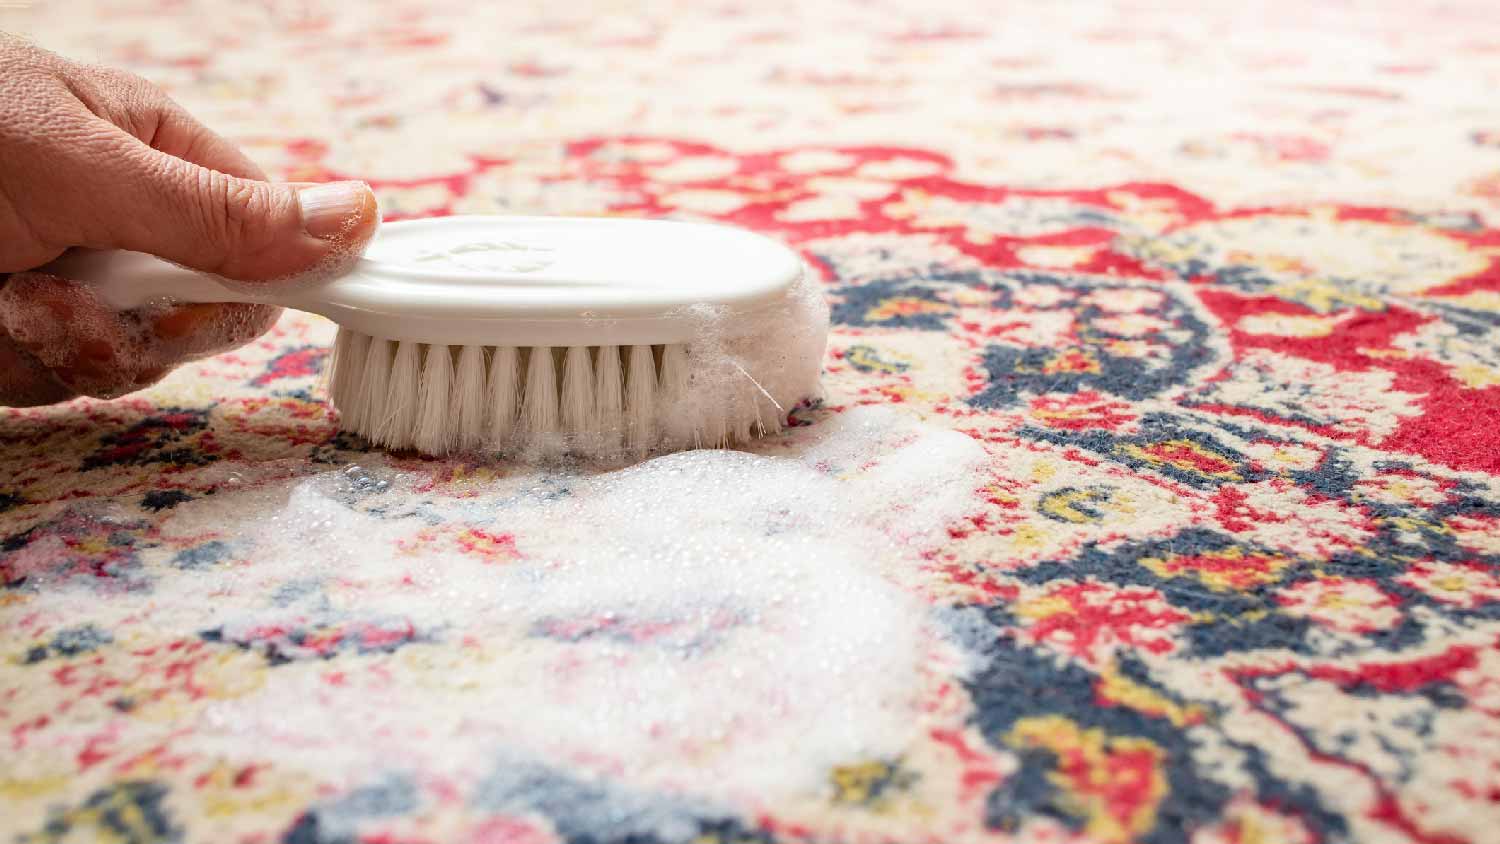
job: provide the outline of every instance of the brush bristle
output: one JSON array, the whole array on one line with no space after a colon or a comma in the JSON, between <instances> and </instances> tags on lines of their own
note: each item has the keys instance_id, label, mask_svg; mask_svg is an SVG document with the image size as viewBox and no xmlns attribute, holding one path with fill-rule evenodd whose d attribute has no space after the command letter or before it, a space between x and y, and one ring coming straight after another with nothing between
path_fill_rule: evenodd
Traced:
<instances>
[{"instance_id":1,"label":"brush bristle","mask_svg":"<svg viewBox=\"0 0 1500 844\"><path fill-rule=\"evenodd\" d=\"M327 392L342 416L342 426L383 447L441 454L460 452L508 453L532 450L610 455L628 451L639 455L663 446L719 446L780 430L779 408L750 380L722 406L713 406L692 419L680 414L664 419L659 414L693 390L693 373L687 348L683 344L586 347L515 347L453 346L387 340L340 329L330 367Z\"/></svg>"},{"instance_id":2,"label":"brush bristle","mask_svg":"<svg viewBox=\"0 0 1500 844\"><path fill-rule=\"evenodd\" d=\"M451 391L452 406L451 417L456 428L454 443L459 450L470 450L482 447L486 432L486 414L487 378L484 347L475 345L467 345L460 348L454 383L466 385L467 389Z\"/></svg>"},{"instance_id":3,"label":"brush bristle","mask_svg":"<svg viewBox=\"0 0 1500 844\"><path fill-rule=\"evenodd\" d=\"M384 423L370 431L372 442L394 449L404 449L415 445L416 424L419 418L419 397L421 382L420 344L408 341L395 342L395 353L388 388L388 412L384 416Z\"/></svg>"}]
</instances>

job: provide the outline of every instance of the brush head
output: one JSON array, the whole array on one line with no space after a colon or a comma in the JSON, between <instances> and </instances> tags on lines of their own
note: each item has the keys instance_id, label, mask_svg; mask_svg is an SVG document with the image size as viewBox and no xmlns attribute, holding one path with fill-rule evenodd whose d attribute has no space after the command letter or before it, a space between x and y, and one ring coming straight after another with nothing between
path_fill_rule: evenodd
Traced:
<instances>
[{"instance_id":1,"label":"brush head","mask_svg":"<svg viewBox=\"0 0 1500 844\"><path fill-rule=\"evenodd\" d=\"M329 372L329 390L344 427L384 447L429 453L496 452L529 458L573 452L604 457L686 447L721 446L780 430L793 406L818 394L828 312L810 272L792 250L760 236L723 226L646 220L459 217L386 225L356 271L297 307L320 312L341 323Z\"/></svg>"},{"instance_id":2,"label":"brush head","mask_svg":"<svg viewBox=\"0 0 1500 844\"><path fill-rule=\"evenodd\" d=\"M331 397L346 428L381 446L439 454L467 451L533 456L575 451L596 455L727 444L781 428L791 407L817 394L829 315L812 274L793 251L760 235L721 225L615 218L540 218L484 216L425 219L385 224L350 273L306 282L237 283L178 267L142 253L77 252L57 261L52 271L87 284L98 300L122 310L163 302L252 302L323 314L340 325L329 373Z\"/></svg>"}]
</instances>

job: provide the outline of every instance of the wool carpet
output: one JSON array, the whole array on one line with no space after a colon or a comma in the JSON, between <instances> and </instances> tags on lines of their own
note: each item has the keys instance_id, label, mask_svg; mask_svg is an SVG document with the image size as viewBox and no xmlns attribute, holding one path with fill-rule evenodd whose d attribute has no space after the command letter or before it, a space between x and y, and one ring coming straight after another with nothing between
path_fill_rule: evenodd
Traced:
<instances>
[{"instance_id":1,"label":"wool carpet","mask_svg":"<svg viewBox=\"0 0 1500 844\"><path fill-rule=\"evenodd\" d=\"M618 214L730 221L793 244L821 277L833 317L823 401L787 409L788 432L740 451L667 456L633 467L545 467L381 453L340 432L318 384L333 326L294 314L249 348L193 364L133 397L0 414L0 841L572 844L782 842L1075 842L1079 844L1484 844L1500 829L1500 91L1500 13L1492 3L903 2L594 2L36 0L0 5L0 24L60 52L145 74L285 180L368 179L389 219L456 213Z\"/></svg>"}]
</instances>

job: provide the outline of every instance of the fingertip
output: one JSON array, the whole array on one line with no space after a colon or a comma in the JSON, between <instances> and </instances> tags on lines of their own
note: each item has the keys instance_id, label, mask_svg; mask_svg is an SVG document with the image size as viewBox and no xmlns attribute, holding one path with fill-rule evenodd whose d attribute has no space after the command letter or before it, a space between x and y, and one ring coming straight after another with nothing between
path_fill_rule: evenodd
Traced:
<instances>
[{"instance_id":1,"label":"fingertip","mask_svg":"<svg viewBox=\"0 0 1500 844\"><path fill-rule=\"evenodd\" d=\"M263 282L297 285L317 283L343 275L357 263L380 225L380 212L375 195L368 185L359 181L291 185L296 194L300 213L302 231L298 247L280 250L279 261L288 271L253 276L242 272L236 279L252 283Z\"/></svg>"},{"instance_id":2,"label":"fingertip","mask_svg":"<svg viewBox=\"0 0 1500 844\"><path fill-rule=\"evenodd\" d=\"M368 241L375 234L380 222L380 215L378 201L373 191L367 183L359 182L363 189L359 211L352 233L353 237L362 244Z\"/></svg>"},{"instance_id":3,"label":"fingertip","mask_svg":"<svg viewBox=\"0 0 1500 844\"><path fill-rule=\"evenodd\" d=\"M378 207L373 193L368 185L360 181L341 181L300 187L297 191L304 229L309 235L327 241L348 243L367 240L378 221Z\"/></svg>"}]
</instances>

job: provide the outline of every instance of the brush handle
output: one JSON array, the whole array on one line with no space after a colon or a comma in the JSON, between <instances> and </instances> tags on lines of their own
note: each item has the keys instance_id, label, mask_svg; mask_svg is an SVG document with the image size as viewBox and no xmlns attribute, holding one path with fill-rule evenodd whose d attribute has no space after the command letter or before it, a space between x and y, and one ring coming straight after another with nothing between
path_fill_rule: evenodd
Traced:
<instances>
[{"instance_id":1,"label":"brush handle","mask_svg":"<svg viewBox=\"0 0 1500 844\"><path fill-rule=\"evenodd\" d=\"M249 285L230 287L210 275L178 266L146 254L113 250L106 251L76 250L38 270L86 284L101 301L118 310L128 310L155 302L283 304L271 284L262 292Z\"/></svg>"},{"instance_id":2,"label":"brush handle","mask_svg":"<svg viewBox=\"0 0 1500 844\"><path fill-rule=\"evenodd\" d=\"M744 230L710 224L616 218L570 218L475 216L408 220L384 225L355 264L338 277L291 283L237 283L179 267L146 254L116 251L72 252L43 269L86 286L110 307L125 310L156 302L267 304L318 314L353 332L392 340L453 345L560 346L657 345L687 342L712 322L726 326L752 325L771 309L785 307L806 276L800 256L784 245Z\"/></svg>"}]
</instances>

